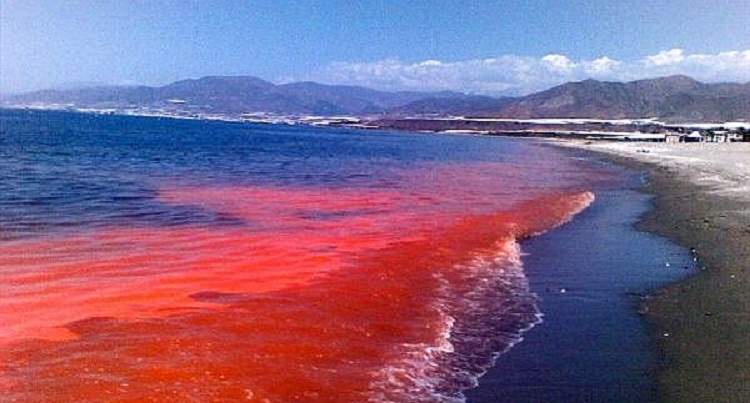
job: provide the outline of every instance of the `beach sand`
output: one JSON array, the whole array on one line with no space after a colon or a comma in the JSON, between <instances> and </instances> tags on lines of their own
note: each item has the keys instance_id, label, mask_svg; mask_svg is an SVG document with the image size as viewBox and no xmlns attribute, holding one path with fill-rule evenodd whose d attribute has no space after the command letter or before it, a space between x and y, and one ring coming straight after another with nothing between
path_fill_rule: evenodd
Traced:
<instances>
[{"instance_id":1,"label":"beach sand","mask_svg":"<svg viewBox=\"0 0 750 403\"><path fill-rule=\"evenodd\" d=\"M644 310L662 354L659 380L660 400L672 402L750 402L750 143L734 143L716 144L708 143L686 144L565 141L559 144L606 154L608 159L649 172L649 179L645 190L656 195L655 207L638 226L642 229L669 237L685 247L694 248L700 270L698 274L658 292L645 302Z\"/></svg>"}]
</instances>

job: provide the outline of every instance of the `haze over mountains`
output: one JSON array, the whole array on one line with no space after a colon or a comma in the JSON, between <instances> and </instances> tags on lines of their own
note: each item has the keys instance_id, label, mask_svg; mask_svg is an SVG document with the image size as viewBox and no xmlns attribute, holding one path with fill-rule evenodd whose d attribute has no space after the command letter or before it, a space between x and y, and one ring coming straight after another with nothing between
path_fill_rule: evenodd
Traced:
<instances>
[{"instance_id":1,"label":"haze over mountains","mask_svg":"<svg viewBox=\"0 0 750 403\"><path fill-rule=\"evenodd\" d=\"M106 86L78 89L39 91L8 97L4 101L4 105L28 105L71 104L77 107L96 108L171 107L201 113L237 114L263 112L280 114L421 116L428 115L517 118L588 118L611 119L653 117L669 121L709 121L750 120L750 84L705 84L684 76L673 76L622 83L591 80L564 84L520 98L475 96L451 92L428 93L416 92L387 92L353 86L326 85L312 82L302 82L278 85L251 76L212 76L198 79L184 80L160 87L134 86Z\"/></svg>"}]
</instances>

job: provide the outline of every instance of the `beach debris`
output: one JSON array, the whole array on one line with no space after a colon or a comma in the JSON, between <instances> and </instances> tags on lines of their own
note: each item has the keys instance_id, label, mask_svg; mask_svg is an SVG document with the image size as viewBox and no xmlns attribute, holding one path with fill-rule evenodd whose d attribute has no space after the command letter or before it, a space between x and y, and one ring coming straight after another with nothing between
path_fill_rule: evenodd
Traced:
<instances>
[{"instance_id":1,"label":"beach debris","mask_svg":"<svg viewBox=\"0 0 750 403\"><path fill-rule=\"evenodd\" d=\"M664 332L663 335L664 338L668 338L670 335L670 333L666 332Z\"/></svg>"},{"instance_id":2,"label":"beach debris","mask_svg":"<svg viewBox=\"0 0 750 403\"><path fill-rule=\"evenodd\" d=\"M698 253L695 247L691 247L690 250L691 255L693 259L693 262L697 262L698 260Z\"/></svg>"},{"instance_id":3,"label":"beach debris","mask_svg":"<svg viewBox=\"0 0 750 403\"><path fill-rule=\"evenodd\" d=\"M563 287L562 286L559 290L559 293L563 294L568 292L568 289Z\"/></svg>"},{"instance_id":4,"label":"beach debris","mask_svg":"<svg viewBox=\"0 0 750 403\"><path fill-rule=\"evenodd\" d=\"M671 264L669 262L665 262L665 267L669 268L670 266L671 268Z\"/></svg>"}]
</instances>

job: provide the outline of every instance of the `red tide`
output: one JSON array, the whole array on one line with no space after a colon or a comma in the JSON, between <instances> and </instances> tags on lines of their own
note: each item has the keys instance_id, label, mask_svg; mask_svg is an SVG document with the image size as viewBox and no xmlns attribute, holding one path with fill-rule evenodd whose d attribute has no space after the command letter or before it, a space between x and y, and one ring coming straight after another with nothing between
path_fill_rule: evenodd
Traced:
<instances>
[{"instance_id":1,"label":"red tide","mask_svg":"<svg viewBox=\"0 0 750 403\"><path fill-rule=\"evenodd\" d=\"M47 401L362 401L367 399L384 365L398 358L403 344L439 345L444 334L441 313L431 304L440 285L435 274L439 272L456 282L462 279L450 275L457 265L483 253L497 253L507 240L532 235L564 222L592 201L591 194L551 195L524 202L492 190L500 184L482 167L472 167L463 177L464 181L473 172L485 191L459 184L448 194L449 185L419 186L420 174L410 195L399 191L289 190L261 188L171 189L160 192L160 200L229 214L247 222L247 226L221 227L111 229L78 236L21 241L0 245L0 272L5 280L0 285L0 342L3 378L0 386L13 402Z\"/></svg>"}]
</instances>

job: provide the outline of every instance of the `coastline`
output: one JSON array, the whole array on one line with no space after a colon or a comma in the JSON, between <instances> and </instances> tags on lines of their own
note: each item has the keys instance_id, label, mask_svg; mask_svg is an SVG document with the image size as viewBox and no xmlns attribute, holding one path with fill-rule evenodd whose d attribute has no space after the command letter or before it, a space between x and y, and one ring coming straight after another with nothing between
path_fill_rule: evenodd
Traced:
<instances>
[{"instance_id":1,"label":"coastline","mask_svg":"<svg viewBox=\"0 0 750 403\"><path fill-rule=\"evenodd\" d=\"M645 215L637 228L665 236L676 241L685 248L696 248L699 264L707 269L690 278L661 289L644 302L655 346L659 345L662 353L659 376L661 401L750 401L750 353L747 341L750 337L750 272L750 252L750 197L748 189L750 170L750 144L715 144L591 143L582 141L566 140L555 144L601 154L605 159L649 174L649 183L642 189L656 196L654 208ZM712 151L712 147L717 151L741 150L740 163L746 160L745 171L721 170L728 164L735 166L738 158L720 158L718 162L701 160L699 150ZM566 297L580 297L574 284ZM555 286L545 299L560 297ZM530 242L544 243L543 239ZM618 351L616 347L607 351Z\"/></svg>"},{"instance_id":2,"label":"coastline","mask_svg":"<svg viewBox=\"0 0 750 403\"><path fill-rule=\"evenodd\" d=\"M552 141L553 144L595 152L616 163L648 173L648 182L643 190L656 196L654 207L638 224L639 229L667 237L687 248L694 248L701 270L695 275L664 288L648 298L643 307L654 338L660 349L659 388L660 400L671 402L696 402L701 401L724 402L750 401L750 274L750 144L595 143L580 141Z\"/></svg>"},{"instance_id":3,"label":"coastline","mask_svg":"<svg viewBox=\"0 0 750 403\"><path fill-rule=\"evenodd\" d=\"M686 277L695 271L689 250L664 237L635 229L636 224L652 207L654 197L641 191L643 185L641 172L616 164L602 161L583 150L560 150L560 158L567 156L600 165L614 182L592 184L596 199L593 204L565 225L539 236L525 240L522 244L524 270L531 289L538 297L539 308L543 315L542 321L524 336L523 341L499 357L492 369L480 379L478 387L465 392L468 401L473 403L587 401L636 402L659 402L657 375L659 366L658 351L651 337L648 325L637 309L645 295Z\"/></svg>"}]
</instances>

